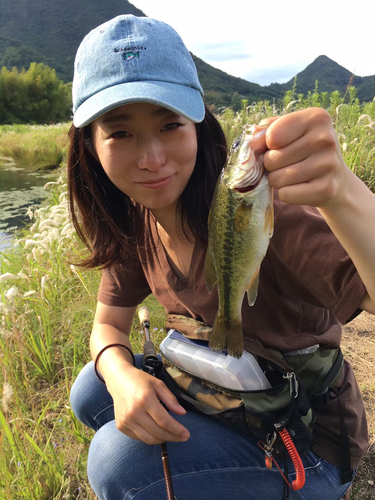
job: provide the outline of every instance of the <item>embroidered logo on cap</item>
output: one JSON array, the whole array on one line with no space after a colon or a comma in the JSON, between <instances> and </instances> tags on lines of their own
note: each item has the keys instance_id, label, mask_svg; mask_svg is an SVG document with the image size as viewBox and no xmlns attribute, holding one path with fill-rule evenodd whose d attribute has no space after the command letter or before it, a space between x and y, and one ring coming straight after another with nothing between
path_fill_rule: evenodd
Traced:
<instances>
[{"instance_id":1,"label":"embroidered logo on cap","mask_svg":"<svg viewBox=\"0 0 375 500\"><path fill-rule=\"evenodd\" d=\"M135 52L127 52L122 54L122 58L126 61L129 61L135 58L139 58L139 52L133 53Z\"/></svg>"}]
</instances>

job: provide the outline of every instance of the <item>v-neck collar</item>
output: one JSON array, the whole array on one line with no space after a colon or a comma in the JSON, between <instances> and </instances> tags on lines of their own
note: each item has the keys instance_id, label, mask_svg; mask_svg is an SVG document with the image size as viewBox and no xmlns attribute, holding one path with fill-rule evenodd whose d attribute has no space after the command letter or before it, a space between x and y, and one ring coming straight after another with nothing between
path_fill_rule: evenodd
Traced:
<instances>
[{"instance_id":1,"label":"v-neck collar","mask_svg":"<svg viewBox=\"0 0 375 500\"><path fill-rule=\"evenodd\" d=\"M188 275L184 277L178 277L172 268L169 262L167 251L162 243L158 233L156 220L151 215L150 220L150 225L154 247L156 251L156 255L161 269L167 280L169 285L176 291L180 291L193 286L195 281L194 277L196 268L198 263L198 258L201 248L201 244L198 238L195 240L194 247L189 267Z\"/></svg>"}]
</instances>

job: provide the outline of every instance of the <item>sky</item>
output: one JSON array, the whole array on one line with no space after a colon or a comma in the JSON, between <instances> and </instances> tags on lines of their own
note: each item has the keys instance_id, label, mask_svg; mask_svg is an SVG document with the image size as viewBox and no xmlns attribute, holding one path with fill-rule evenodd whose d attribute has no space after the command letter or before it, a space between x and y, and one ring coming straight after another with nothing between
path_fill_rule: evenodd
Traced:
<instances>
[{"instance_id":1,"label":"sky","mask_svg":"<svg viewBox=\"0 0 375 500\"><path fill-rule=\"evenodd\" d=\"M375 0L356 0L352 1L318 0L307 2L292 0L226 0L130 0L132 4L141 10L148 16L168 23L179 33L189 50L207 63L229 74L262 85L287 82L311 63L320 55L325 55L356 75L363 76L375 75Z\"/></svg>"}]
</instances>

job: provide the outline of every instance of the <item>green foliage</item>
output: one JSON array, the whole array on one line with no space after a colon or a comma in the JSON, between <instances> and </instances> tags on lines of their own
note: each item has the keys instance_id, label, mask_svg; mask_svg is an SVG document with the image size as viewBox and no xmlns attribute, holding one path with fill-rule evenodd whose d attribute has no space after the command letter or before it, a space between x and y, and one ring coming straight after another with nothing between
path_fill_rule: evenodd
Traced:
<instances>
[{"instance_id":1,"label":"green foliage","mask_svg":"<svg viewBox=\"0 0 375 500\"><path fill-rule=\"evenodd\" d=\"M42 63L37 64L36 62L30 64L29 70L19 71L14 67L11 71L3 67L0 74L0 124L21 123L54 123L69 120L71 113L71 84L65 84L57 78L55 71Z\"/></svg>"},{"instance_id":2,"label":"green foliage","mask_svg":"<svg viewBox=\"0 0 375 500\"><path fill-rule=\"evenodd\" d=\"M53 169L60 166L66 154L68 143L67 133L71 123L61 123L63 124L43 125L0 125L0 165L1 163L1 158L10 158L19 166L30 169L36 170Z\"/></svg>"},{"instance_id":3,"label":"green foliage","mask_svg":"<svg viewBox=\"0 0 375 500\"><path fill-rule=\"evenodd\" d=\"M337 90L344 96L350 86L355 86L357 90L357 95L360 101L372 101L375 95L375 77L371 76L363 77L355 76L349 71L332 60L325 56L318 56L314 61L287 83L283 84L272 84L267 87L270 90L277 92L278 96L283 95L294 88L295 94L301 94L308 95L309 92L314 93L314 84L319 81L320 92L327 92L331 93ZM295 79L297 77L297 85Z\"/></svg>"},{"instance_id":4,"label":"green foliage","mask_svg":"<svg viewBox=\"0 0 375 500\"><path fill-rule=\"evenodd\" d=\"M5 66L10 69L15 65L19 70L29 67L31 62L44 63L56 69L57 76L65 82L72 81L74 57L79 44L85 35L93 28L120 14L145 15L140 10L126 0L108 0L104 2L100 0L35 0L16 0L12 1L0 0L0 67Z\"/></svg>"},{"instance_id":5,"label":"green foliage","mask_svg":"<svg viewBox=\"0 0 375 500\"><path fill-rule=\"evenodd\" d=\"M55 500L83 498L91 500L95 498L86 478L86 465L88 444L93 434L78 421L69 407L69 390L80 370L90 358L88 343L93 319L100 274L96 270L82 271L71 265L85 254L73 230L68 216L65 175L60 175L55 181L47 184L46 188L51 190L48 204L37 210L29 210L32 226L20 234L17 246L0 256L0 386L3 396L0 412L0 500ZM230 144L246 124L252 124L270 116L280 116L308 106L309 102L315 102L328 109L333 121L346 164L375 191L375 102L359 103L354 87L343 97L340 92L319 92L317 84L315 90L305 97L294 88L280 105L266 100L251 102L242 98L238 112L228 107L218 115ZM165 334L165 311L151 295L145 302L151 312L151 330L157 347ZM43 127L48 131L52 128L51 127L2 126L1 132L15 136L18 142L32 141L31 134L41 137ZM141 352L143 340L136 318L130 334L135 352ZM56 129L65 142L68 124ZM353 500L366 500L361 491L354 490Z\"/></svg>"}]
</instances>

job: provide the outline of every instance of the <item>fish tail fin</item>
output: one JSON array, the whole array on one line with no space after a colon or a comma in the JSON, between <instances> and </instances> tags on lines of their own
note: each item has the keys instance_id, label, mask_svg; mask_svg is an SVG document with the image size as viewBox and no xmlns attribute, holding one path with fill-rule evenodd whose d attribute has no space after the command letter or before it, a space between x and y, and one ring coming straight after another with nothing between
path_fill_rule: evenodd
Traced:
<instances>
[{"instance_id":1,"label":"fish tail fin","mask_svg":"<svg viewBox=\"0 0 375 500\"><path fill-rule=\"evenodd\" d=\"M243 343L242 324L241 320L235 321L228 323L223 317L218 314L216 317L209 343L210 348L217 351L227 351L229 355L238 358L242 356L244 348L243 347Z\"/></svg>"}]
</instances>

